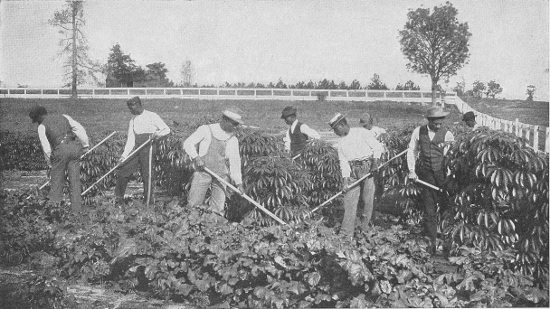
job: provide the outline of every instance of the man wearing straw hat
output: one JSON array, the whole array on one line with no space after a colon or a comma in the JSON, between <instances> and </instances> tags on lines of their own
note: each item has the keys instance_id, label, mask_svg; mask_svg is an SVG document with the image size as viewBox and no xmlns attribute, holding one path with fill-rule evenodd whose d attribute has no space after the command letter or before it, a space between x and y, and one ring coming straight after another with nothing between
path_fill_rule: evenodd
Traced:
<instances>
[{"instance_id":1,"label":"man wearing straw hat","mask_svg":"<svg viewBox=\"0 0 550 309\"><path fill-rule=\"evenodd\" d=\"M89 145L88 137L85 130L82 125L67 115L63 114L48 114L46 108L40 106L36 106L30 109L29 115L33 123L38 123L38 133L40 142L50 171L51 187L48 197L50 201L57 203L61 202L63 195L63 188L67 173L69 178L71 207L73 213L79 218L81 214L81 199L80 194L81 190L79 157L86 151Z\"/></svg>"},{"instance_id":2,"label":"man wearing straw hat","mask_svg":"<svg viewBox=\"0 0 550 309\"><path fill-rule=\"evenodd\" d=\"M136 96L130 99L126 102L129 110L133 116L129 123L127 138L124 150L119 161L120 162L127 161L123 163L117 173L117 177L115 190L116 204L124 204L124 196L127 184L131 175L139 168L143 179L144 197L148 203L152 196L153 186L152 182L153 176L152 160L154 159L155 148L153 143L143 148L129 159L129 154L135 149L150 139L156 140L170 133L170 129L160 117L158 114L144 109L141 102L140 98Z\"/></svg>"},{"instance_id":3,"label":"man wearing straw hat","mask_svg":"<svg viewBox=\"0 0 550 309\"><path fill-rule=\"evenodd\" d=\"M237 109L227 109L222 112L222 120L218 123L207 125L202 125L183 142L183 147L185 151L193 161L195 169L192 178L190 191L188 197L188 206L196 206L204 203L207 190L211 188L211 194L208 204L215 216L215 220L219 222L225 222L224 211L224 207L226 196L226 186L203 169L206 167L225 180L231 179L241 193L244 193L241 170L241 162L238 139L235 135L235 131L239 125L243 124L243 120Z\"/></svg>"},{"instance_id":4,"label":"man wearing straw hat","mask_svg":"<svg viewBox=\"0 0 550 309\"><path fill-rule=\"evenodd\" d=\"M407 155L407 162L409 170L408 178L414 181L419 179L439 187L444 186L445 180L445 173L443 161L450 144L454 141L454 135L442 126L446 116L450 113L443 111L442 107L433 107L427 110L426 116L428 124L417 127L413 130ZM436 253L437 223L436 205L438 201L443 208L446 201L445 197L432 189L426 188L422 188L421 199L425 209L425 234L430 238L430 245L429 250L432 255Z\"/></svg>"},{"instance_id":5,"label":"man wearing straw hat","mask_svg":"<svg viewBox=\"0 0 550 309\"><path fill-rule=\"evenodd\" d=\"M296 117L297 112L296 108L292 106L288 106L283 109L281 117L289 127L289 129L286 133L284 139L285 150L290 152L291 157L294 157L301 153L301 152L305 147L307 143L308 139L320 139L319 133L308 126L298 121L297 116Z\"/></svg>"},{"instance_id":6,"label":"man wearing straw hat","mask_svg":"<svg viewBox=\"0 0 550 309\"><path fill-rule=\"evenodd\" d=\"M369 223L372 215L374 194L374 181L372 177L365 179L362 183L348 190L345 189L352 183L368 173L375 171L378 167L380 157L383 151L383 147L376 139L373 134L362 128L350 128L345 117L338 112L328 123L330 126L339 137L337 149L343 181L344 190L346 190L344 196L344 205L345 211L340 233L347 237L353 237L355 226L357 207L361 193L363 198L364 208L362 219L362 225L367 226Z\"/></svg>"}]
</instances>

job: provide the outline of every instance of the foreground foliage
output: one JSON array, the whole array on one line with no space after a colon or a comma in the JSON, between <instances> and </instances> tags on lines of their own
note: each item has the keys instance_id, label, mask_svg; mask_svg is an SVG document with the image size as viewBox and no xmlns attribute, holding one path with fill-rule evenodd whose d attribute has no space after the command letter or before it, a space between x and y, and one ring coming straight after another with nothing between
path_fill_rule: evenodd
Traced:
<instances>
[{"instance_id":1,"label":"foreground foliage","mask_svg":"<svg viewBox=\"0 0 550 309\"><path fill-rule=\"evenodd\" d=\"M492 253L482 252L474 248L463 246L444 268L426 253L426 243L400 224L384 228L380 227L358 232L354 242L346 241L319 222L309 220L286 226L260 227L256 225L215 223L207 210L199 208L190 209L176 199L147 208L135 200L124 209L117 208L100 197L95 200L84 225L71 225L65 208L50 210L51 205L17 195L3 194L2 199L2 240L13 238L13 242L2 242L2 252L17 250L15 243L28 249L16 262L2 257L2 264L37 263L33 257L38 250L47 256L49 274L71 281L106 284L119 291L144 290L159 298L172 300L202 307L209 305L239 307L363 307L368 306L391 307L420 306L518 306L548 305L547 287L539 288L532 277L506 267L514 253L513 249ZM29 235L17 235L29 220L38 222L35 229L29 231ZM42 300L42 305L57 299L56 305L62 303L56 288L51 299ZM52 286L37 280L36 288ZM37 234L50 235L39 239ZM36 294L46 298L49 293Z\"/></svg>"}]
</instances>

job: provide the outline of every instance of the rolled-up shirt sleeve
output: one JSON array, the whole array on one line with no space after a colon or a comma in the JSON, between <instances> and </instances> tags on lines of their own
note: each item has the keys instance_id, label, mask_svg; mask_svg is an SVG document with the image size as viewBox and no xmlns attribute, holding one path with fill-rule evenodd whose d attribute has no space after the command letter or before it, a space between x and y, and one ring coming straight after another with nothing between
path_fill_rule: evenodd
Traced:
<instances>
[{"instance_id":1,"label":"rolled-up shirt sleeve","mask_svg":"<svg viewBox=\"0 0 550 309\"><path fill-rule=\"evenodd\" d=\"M319 133L315 130L311 128L305 124L302 124L300 131L304 134L305 134L310 138L316 139L320 139L321 138Z\"/></svg>"},{"instance_id":2,"label":"rolled-up shirt sleeve","mask_svg":"<svg viewBox=\"0 0 550 309\"><path fill-rule=\"evenodd\" d=\"M410 173L415 173L415 165L418 152L419 133L420 127L416 127L413 131L411 135L411 141L410 139L407 155L407 162L408 168Z\"/></svg>"},{"instance_id":3,"label":"rolled-up shirt sleeve","mask_svg":"<svg viewBox=\"0 0 550 309\"><path fill-rule=\"evenodd\" d=\"M231 178L236 185L242 184L241 160L239 150L239 145L237 137L231 137L227 143L226 155L229 159L230 175Z\"/></svg>"},{"instance_id":4,"label":"rolled-up shirt sleeve","mask_svg":"<svg viewBox=\"0 0 550 309\"><path fill-rule=\"evenodd\" d=\"M170 133L170 129L158 114L154 114L154 113L151 115L152 119L152 120L157 129L156 133L157 133L158 136L165 136L169 134Z\"/></svg>"},{"instance_id":5,"label":"rolled-up shirt sleeve","mask_svg":"<svg viewBox=\"0 0 550 309\"><path fill-rule=\"evenodd\" d=\"M445 140L446 144L444 148L444 155L446 155L448 151L449 150L451 145L455 140L454 136L451 131L447 131L445 136Z\"/></svg>"},{"instance_id":6,"label":"rolled-up shirt sleeve","mask_svg":"<svg viewBox=\"0 0 550 309\"><path fill-rule=\"evenodd\" d=\"M199 156L196 146L198 144L209 134L209 130L206 125L202 125L204 126L201 126L193 133L186 139L184 140L183 144L183 148L184 150L191 159L194 159Z\"/></svg>"},{"instance_id":7,"label":"rolled-up shirt sleeve","mask_svg":"<svg viewBox=\"0 0 550 309\"><path fill-rule=\"evenodd\" d=\"M378 141L373 133L368 131L369 130L362 130L360 131L363 136L364 140L366 140L368 145L371 147L372 151L373 158L378 159L380 159L381 156L384 151L384 146Z\"/></svg>"},{"instance_id":8,"label":"rolled-up shirt sleeve","mask_svg":"<svg viewBox=\"0 0 550 309\"><path fill-rule=\"evenodd\" d=\"M128 132L127 135L127 139L123 153L121 156L122 160L126 159L133 149L135 145L135 136L132 125L134 120L132 119L129 124Z\"/></svg>"},{"instance_id":9,"label":"rolled-up shirt sleeve","mask_svg":"<svg viewBox=\"0 0 550 309\"><path fill-rule=\"evenodd\" d=\"M337 147L337 151L342 175L343 178L350 177L351 171L351 169L348 160L345 158L344 153L342 147L339 142Z\"/></svg>"},{"instance_id":10,"label":"rolled-up shirt sleeve","mask_svg":"<svg viewBox=\"0 0 550 309\"><path fill-rule=\"evenodd\" d=\"M72 118L70 116L63 114L63 115L68 121L74 134L75 134L80 141L83 147L89 147L89 139L85 130L83 126Z\"/></svg>"},{"instance_id":11,"label":"rolled-up shirt sleeve","mask_svg":"<svg viewBox=\"0 0 550 309\"><path fill-rule=\"evenodd\" d=\"M44 125L40 124L38 127L38 132L39 138L42 148L45 158L46 162L50 165L51 150L51 146L47 138L46 133L46 129Z\"/></svg>"},{"instance_id":12,"label":"rolled-up shirt sleeve","mask_svg":"<svg viewBox=\"0 0 550 309\"><path fill-rule=\"evenodd\" d=\"M283 138L284 145L285 151L289 152L290 150L290 137L289 130L287 130L285 136Z\"/></svg>"}]
</instances>

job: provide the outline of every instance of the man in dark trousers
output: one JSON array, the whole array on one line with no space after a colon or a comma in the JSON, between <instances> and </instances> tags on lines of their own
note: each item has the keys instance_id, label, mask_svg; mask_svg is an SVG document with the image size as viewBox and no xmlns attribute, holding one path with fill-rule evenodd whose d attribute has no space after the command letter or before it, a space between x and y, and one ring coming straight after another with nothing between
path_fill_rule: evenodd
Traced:
<instances>
[{"instance_id":1,"label":"man in dark trousers","mask_svg":"<svg viewBox=\"0 0 550 309\"><path fill-rule=\"evenodd\" d=\"M428 125L418 126L413 130L407 155L407 162L409 170L409 179L414 180L420 179L441 188L445 185L445 172L443 162L444 157L448 151L450 143L454 142L454 137L452 133L442 126L445 118L449 113L444 111L439 107L431 107L427 112ZM432 255L436 253L437 223L436 204L440 203L441 206L445 206L446 198L441 194L430 188L422 187L421 199L425 209L425 233L430 239L430 245L429 250Z\"/></svg>"},{"instance_id":2,"label":"man in dark trousers","mask_svg":"<svg viewBox=\"0 0 550 309\"><path fill-rule=\"evenodd\" d=\"M289 129L286 133L284 140L285 150L290 152L291 157L294 157L300 153L305 147L309 139L320 139L319 133L308 126L302 123L297 120L297 109L291 106L288 106L283 109L281 117L289 127Z\"/></svg>"},{"instance_id":3,"label":"man in dark trousers","mask_svg":"<svg viewBox=\"0 0 550 309\"><path fill-rule=\"evenodd\" d=\"M82 125L67 115L63 114L48 114L46 108L40 106L36 106L30 109L29 115L33 123L38 123L38 132L39 138L50 172L50 178L51 188L48 196L49 200L55 203L61 202L63 195L63 189L66 178L66 172L68 175L71 195L70 196L72 212L80 219L81 215L81 197L80 170L79 157L86 151L89 146L88 137L85 130Z\"/></svg>"},{"instance_id":4,"label":"man in dark trousers","mask_svg":"<svg viewBox=\"0 0 550 309\"><path fill-rule=\"evenodd\" d=\"M170 129L160 117L156 113L143 109L140 98L136 96L127 101L127 106L133 116L129 123L126 145L120 159L120 162L126 160L131 152L151 138L156 140L170 133ZM116 204L124 204L124 196L127 184L131 175L139 168L143 179L144 193L145 200L152 196L152 183L149 183L149 179L153 180L153 168L149 165L150 155L154 160L155 151L154 143L144 147L125 162L118 171L115 190ZM151 175L148 174L151 170Z\"/></svg>"}]
</instances>

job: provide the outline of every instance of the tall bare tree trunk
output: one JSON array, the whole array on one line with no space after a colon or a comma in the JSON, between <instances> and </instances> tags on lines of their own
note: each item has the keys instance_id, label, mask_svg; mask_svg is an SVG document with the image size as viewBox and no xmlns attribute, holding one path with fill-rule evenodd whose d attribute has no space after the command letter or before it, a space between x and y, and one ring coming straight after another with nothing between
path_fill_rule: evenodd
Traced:
<instances>
[{"instance_id":1,"label":"tall bare tree trunk","mask_svg":"<svg viewBox=\"0 0 550 309\"><path fill-rule=\"evenodd\" d=\"M72 63L72 72L71 93L71 97L75 99L77 98L77 45L76 47L77 41L76 16L78 12L78 6L74 2L72 5Z\"/></svg>"},{"instance_id":2,"label":"tall bare tree trunk","mask_svg":"<svg viewBox=\"0 0 550 309\"><path fill-rule=\"evenodd\" d=\"M436 106L437 104L436 96L437 92L437 84L438 80L432 78L431 92L432 106Z\"/></svg>"}]
</instances>

